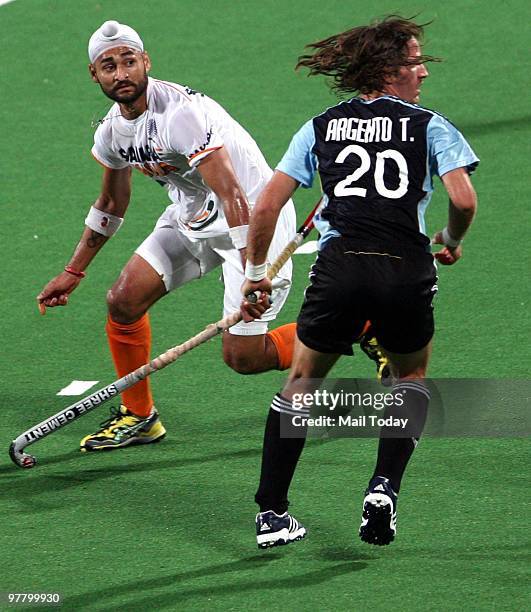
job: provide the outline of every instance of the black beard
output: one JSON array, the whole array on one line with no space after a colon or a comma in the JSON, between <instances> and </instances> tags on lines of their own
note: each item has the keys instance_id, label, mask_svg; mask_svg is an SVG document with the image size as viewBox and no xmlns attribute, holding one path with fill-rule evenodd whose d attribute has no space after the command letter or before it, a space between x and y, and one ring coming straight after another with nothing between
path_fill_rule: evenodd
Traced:
<instances>
[{"instance_id":1,"label":"black beard","mask_svg":"<svg viewBox=\"0 0 531 612\"><path fill-rule=\"evenodd\" d=\"M129 94L122 94L118 91L108 91L100 84L101 89L106 96L116 102L123 104L132 104L144 94L147 88L148 82L148 78L146 73L143 79L138 85L134 85L134 92Z\"/></svg>"}]
</instances>

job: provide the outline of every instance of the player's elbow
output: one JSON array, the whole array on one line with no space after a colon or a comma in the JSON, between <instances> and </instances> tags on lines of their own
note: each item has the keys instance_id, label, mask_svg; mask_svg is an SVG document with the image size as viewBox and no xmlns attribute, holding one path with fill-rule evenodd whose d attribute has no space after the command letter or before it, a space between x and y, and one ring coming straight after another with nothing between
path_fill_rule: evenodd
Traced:
<instances>
[{"instance_id":1,"label":"player's elbow","mask_svg":"<svg viewBox=\"0 0 531 612\"><path fill-rule=\"evenodd\" d=\"M477 198L475 192L472 190L468 191L468 192L461 194L458 198L452 199L453 206L467 218L472 218L475 216L477 208Z\"/></svg>"},{"instance_id":2,"label":"player's elbow","mask_svg":"<svg viewBox=\"0 0 531 612\"><path fill-rule=\"evenodd\" d=\"M443 183L449 195L450 201L454 208L464 216L468 218L473 217L476 211L477 205L477 198L476 193L469 176L465 168L458 168L443 175L442 178Z\"/></svg>"},{"instance_id":3,"label":"player's elbow","mask_svg":"<svg viewBox=\"0 0 531 612\"><path fill-rule=\"evenodd\" d=\"M130 187L126 186L119 191L113 192L105 190L101 192L94 204L94 207L102 211L119 217L123 217L127 209L130 200L131 192Z\"/></svg>"},{"instance_id":4,"label":"player's elbow","mask_svg":"<svg viewBox=\"0 0 531 612\"><path fill-rule=\"evenodd\" d=\"M103 212L117 216L123 216L126 206L122 201L122 204L108 194L102 193L97 199L94 204L94 207Z\"/></svg>"}]
</instances>

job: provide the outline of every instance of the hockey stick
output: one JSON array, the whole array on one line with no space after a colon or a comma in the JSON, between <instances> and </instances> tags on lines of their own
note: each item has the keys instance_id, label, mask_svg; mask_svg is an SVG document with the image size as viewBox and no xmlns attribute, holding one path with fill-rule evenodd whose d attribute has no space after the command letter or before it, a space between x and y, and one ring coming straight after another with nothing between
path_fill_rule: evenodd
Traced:
<instances>
[{"instance_id":1,"label":"hockey stick","mask_svg":"<svg viewBox=\"0 0 531 612\"><path fill-rule=\"evenodd\" d=\"M36 463L36 458L24 452L25 448L66 425L116 396L153 373L164 368L185 353L216 336L242 320L241 313L237 311L216 322L209 325L202 331L181 344L171 348L154 359L119 379L69 406L19 435L11 444L9 448L9 454L13 462L18 466L24 468L32 468ZM313 228L313 219L323 206L321 199L299 229L296 235L286 246L268 270L268 278L273 279Z\"/></svg>"}]
</instances>

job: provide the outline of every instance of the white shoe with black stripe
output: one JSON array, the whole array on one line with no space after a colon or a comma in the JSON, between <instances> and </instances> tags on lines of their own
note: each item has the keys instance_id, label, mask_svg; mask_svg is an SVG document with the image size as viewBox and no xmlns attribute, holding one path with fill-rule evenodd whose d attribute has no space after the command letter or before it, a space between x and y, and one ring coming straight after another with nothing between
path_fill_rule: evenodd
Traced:
<instances>
[{"instance_id":1,"label":"white shoe with black stripe","mask_svg":"<svg viewBox=\"0 0 531 612\"><path fill-rule=\"evenodd\" d=\"M259 548L266 548L288 544L302 539L306 536L307 532L306 528L287 512L281 515L276 514L273 510L257 513L256 520L257 543Z\"/></svg>"},{"instance_id":2,"label":"white shoe with black stripe","mask_svg":"<svg viewBox=\"0 0 531 612\"><path fill-rule=\"evenodd\" d=\"M377 476L372 478L366 491L363 503L362 521L359 531L360 538L365 542L376 545L386 545L390 543L394 540L396 533L396 517L397 495L392 488L388 479L382 476Z\"/></svg>"}]
</instances>

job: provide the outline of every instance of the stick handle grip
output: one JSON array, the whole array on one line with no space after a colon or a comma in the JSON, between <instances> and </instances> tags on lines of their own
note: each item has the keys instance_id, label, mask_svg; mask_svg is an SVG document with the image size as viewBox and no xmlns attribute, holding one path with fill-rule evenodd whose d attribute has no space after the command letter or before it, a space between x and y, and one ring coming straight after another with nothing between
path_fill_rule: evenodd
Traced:
<instances>
[{"instance_id":1,"label":"stick handle grip","mask_svg":"<svg viewBox=\"0 0 531 612\"><path fill-rule=\"evenodd\" d=\"M270 267L268 268L267 275L270 280L274 279L280 270L291 257L296 250L300 245L304 238L302 234L298 233L283 250L276 259Z\"/></svg>"}]
</instances>

